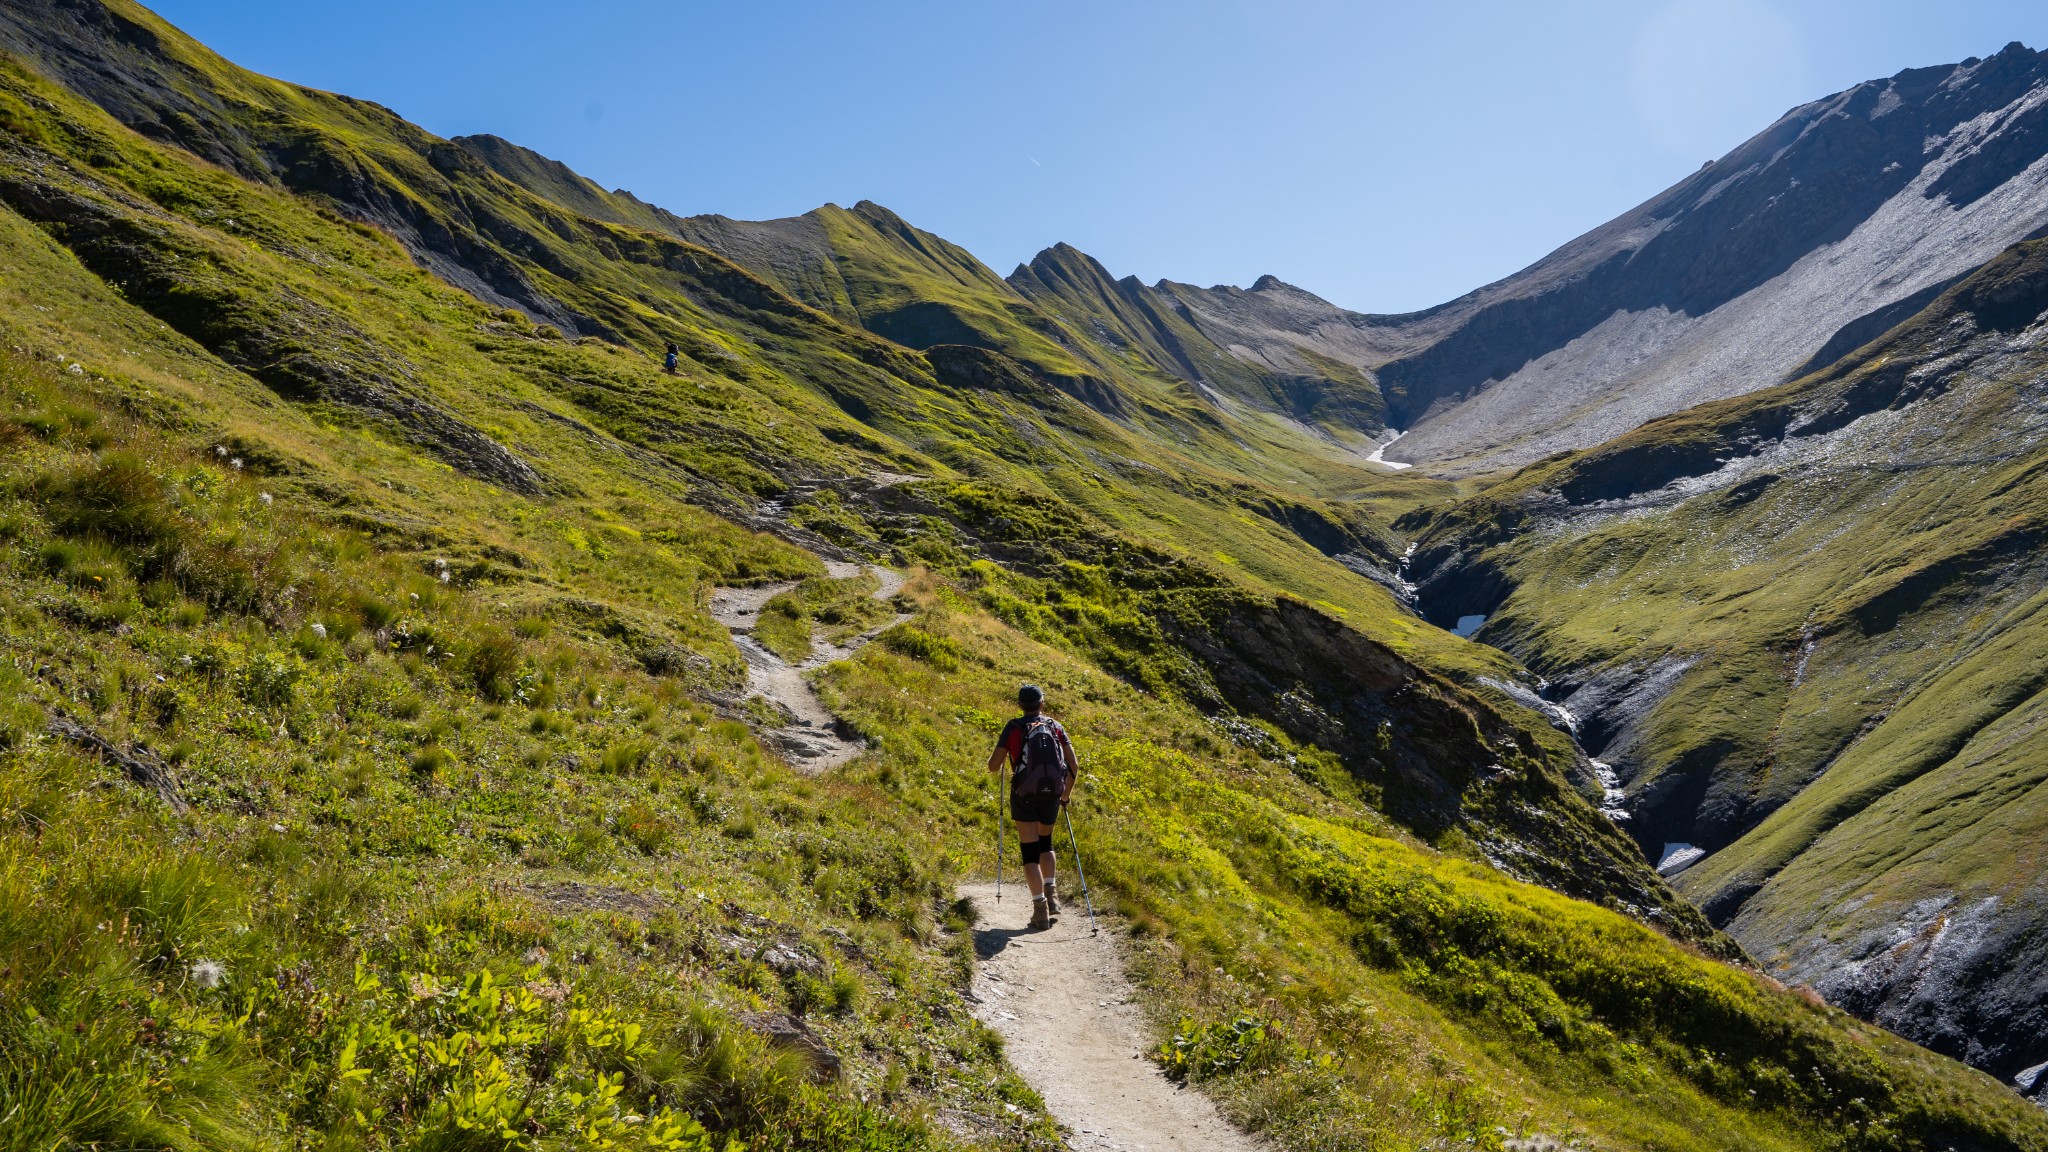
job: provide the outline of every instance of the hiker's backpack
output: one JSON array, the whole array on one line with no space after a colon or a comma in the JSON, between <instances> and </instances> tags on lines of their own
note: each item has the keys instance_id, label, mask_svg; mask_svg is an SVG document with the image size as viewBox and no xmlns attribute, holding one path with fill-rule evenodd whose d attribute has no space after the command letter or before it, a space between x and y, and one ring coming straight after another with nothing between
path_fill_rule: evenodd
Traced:
<instances>
[{"instance_id":1,"label":"hiker's backpack","mask_svg":"<svg viewBox=\"0 0 2048 1152\"><path fill-rule=\"evenodd\" d=\"M1059 796L1065 791L1067 766L1056 725L1048 718L1036 717L1027 721L1023 742L1023 751L1013 784L1013 792L1020 796Z\"/></svg>"}]
</instances>

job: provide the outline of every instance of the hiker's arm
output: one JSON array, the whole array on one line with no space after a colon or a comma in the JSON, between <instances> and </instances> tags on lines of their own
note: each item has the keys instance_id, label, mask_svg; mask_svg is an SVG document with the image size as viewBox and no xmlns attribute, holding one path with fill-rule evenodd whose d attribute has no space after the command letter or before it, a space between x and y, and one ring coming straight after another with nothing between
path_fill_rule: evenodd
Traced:
<instances>
[{"instance_id":1,"label":"hiker's arm","mask_svg":"<svg viewBox=\"0 0 2048 1152\"><path fill-rule=\"evenodd\" d=\"M999 742L992 752L987 765L987 769L991 774L999 772L1008 758L1008 749L1004 743Z\"/></svg>"},{"instance_id":2,"label":"hiker's arm","mask_svg":"<svg viewBox=\"0 0 2048 1152\"><path fill-rule=\"evenodd\" d=\"M1079 770L1078 758L1063 728L1059 735L1069 770L1067 776L1066 787L1062 794L1061 800L1063 804L1071 794L1078 780Z\"/></svg>"}]
</instances>

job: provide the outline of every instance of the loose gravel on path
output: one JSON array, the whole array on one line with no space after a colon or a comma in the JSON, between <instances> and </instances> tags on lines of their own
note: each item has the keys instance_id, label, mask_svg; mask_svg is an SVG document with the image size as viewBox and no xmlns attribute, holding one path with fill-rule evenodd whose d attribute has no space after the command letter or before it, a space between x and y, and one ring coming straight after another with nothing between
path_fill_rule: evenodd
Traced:
<instances>
[{"instance_id":1,"label":"loose gravel on path","mask_svg":"<svg viewBox=\"0 0 2048 1152\"><path fill-rule=\"evenodd\" d=\"M760 644L753 635L761 610L772 597L797 587L795 581L753 587L718 589L711 598L710 611L715 620L728 629L748 664L748 693L768 699L785 711L790 721L778 727L761 730L761 737L784 753L801 772L816 775L852 761L866 747L826 708L804 674L829 662L850 658L885 628L905 618L900 616L839 646L813 636L813 655L800 664L792 665ZM868 567L881 583L873 598L887 601L903 586L902 574L877 566ZM830 576L844 580L860 574L861 566L832 561L827 565Z\"/></svg>"},{"instance_id":2,"label":"loose gravel on path","mask_svg":"<svg viewBox=\"0 0 2048 1152\"><path fill-rule=\"evenodd\" d=\"M1071 1131L1070 1146L1076 1152L1262 1152L1265 1145L1237 1130L1196 1090L1174 1086L1145 1054L1155 1042L1137 1007L1117 949L1114 922L1104 919L1102 935L1092 935L1076 889L1063 915L1046 931L1027 929L1032 900L1021 885L1004 884L1002 904L996 904L994 884L963 885L959 893L973 901L981 919L974 933L979 963L972 991L977 1017L1004 1037L1008 1059L1039 1094L1054 1117Z\"/></svg>"}]
</instances>

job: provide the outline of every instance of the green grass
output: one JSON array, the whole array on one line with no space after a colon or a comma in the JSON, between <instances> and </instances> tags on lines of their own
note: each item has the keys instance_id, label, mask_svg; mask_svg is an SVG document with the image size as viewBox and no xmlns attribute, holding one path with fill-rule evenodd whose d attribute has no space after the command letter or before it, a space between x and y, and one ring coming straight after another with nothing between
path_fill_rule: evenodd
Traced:
<instances>
[{"instance_id":1,"label":"green grass","mask_svg":"<svg viewBox=\"0 0 2048 1152\"><path fill-rule=\"evenodd\" d=\"M1356 784L1326 756L1260 725L1219 726L989 619L973 598L930 578L913 584L919 645L882 645L826 672L827 694L880 750L864 774L919 816L943 824L989 820L990 792L976 762L1018 678L1045 683L1055 711L1076 734L1084 772L1076 814L1091 883L1109 894L1136 931L1135 964L1166 1041L1162 1062L1217 1094L1236 1117L1294 1147L1408 1147L1446 1140L1497 1148L1506 1135L1581 1137L1598 1146L1692 1148L1920 1147L1974 1125L1990 1140L2031 1141L2035 1116L1988 1081L1755 976L1705 958L1622 916L1556 895L1420 845L1360 804ZM964 869L988 870L986 842L956 840ZM1974 1099L1965 1122L1950 1111L1960 1089Z\"/></svg>"},{"instance_id":2,"label":"green grass","mask_svg":"<svg viewBox=\"0 0 2048 1152\"><path fill-rule=\"evenodd\" d=\"M580 1125L627 1146L1049 1148L1054 1127L959 996L973 959L955 883L978 872L995 829L978 763L1018 679L1045 683L1083 743L1082 833L1093 880L1132 920L1135 969L1173 1065L1286 1148L1407 1146L1541 1132L1609 1147L1899 1147L1949 1132L1995 1147L2042 1147L2038 1114L1984 1079L1811 1006L1618 914L1509 880L1471 857L1513 848L1518 869L1576 883L1716 945L1563 781L1569 743L1479 682L1519 673L1513 661L1425 626L1328 553L1393 551L1386 515L1444 493L1364 473L1284 427L1228 419L1159 377L1118 378L1132 415L1120 423L1073 399L942 385L922 356L799 303L702 248L569 212L484 171L432 163L438 142L378 109L236 71L132 7L183 82L226 95L204 127L251 167L285 133L494 253L605 337L572 339L426 275L389 236L334 211L345 188L253 183L141 138L9 60L0 76L0 760L0 1125L10 1146L553 1147ZM798 580L767 630L789 649L874 628L899 609L825 573L831 550L918 567L901 624L818 680L876 750L845 772L803 780L753 738L741 655L705 609L714 587ZM180 814L47 726L58 709L120 748L153 750L190 808ZM759 1037L759 1013L796 1015L846 1063L831 1083ZM1329 667L1268 693L1242 669L1310 649ZM651 353L670 338L689 352L680 377L662 375Z\"/></svg>"},{"instance_id":3,"label":"green grass","mask_svg":"<svg viewBox=\"0 0 2048 1152\"><path fill-rule=\"evenodd\" d=\"M702 1124L762 1147L928 1147L952 1143L926 1119L941 1104L1028 1144L1046 1122L956 999L966 939L936 919L950 897L941 855L872 788L852 780L802 781L764 754L745 729L688 700L676 678L647 674L601 634L532 640L498 628L492 590L444 582L348 530L319 524L260 500L262 483L202 453L180 454L153 429L105 411L111 445L97 457L29 436L5 467L9 542L0 566L0 606L10 652L32 661L0 671L0 877L9 897L0 935L5 1143L268 1147L314 1131L331 1146L502 1146L571 1131L633 1147L720 1148ZM43 717L61 708L116 742L166 749L192 812L180 817L120 781L116 769L44 732ZM852 1060L837 1088L814 1087L800 1058L770 1049L736 1019L761 1010L795 1012ZM10 415L38 409L66 385L64 376L0 355L0 401ZM181 577L173 559L199 550L258 591L224 601ZM51 574L41 556L53 545L91 543L106 579L81 586ZM115 628L78 623L116 600L156 586ZM801 963L779 970L757 958L779 940Z\"/></svg>"}]
</instances>

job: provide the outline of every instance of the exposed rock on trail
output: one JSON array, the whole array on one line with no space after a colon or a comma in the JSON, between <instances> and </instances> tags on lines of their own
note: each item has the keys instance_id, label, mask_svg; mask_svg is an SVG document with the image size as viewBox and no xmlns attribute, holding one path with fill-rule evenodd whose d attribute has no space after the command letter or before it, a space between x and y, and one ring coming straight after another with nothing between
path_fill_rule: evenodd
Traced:
<instances>
[{"instance_id":1,"label":"exposed rock on trail","mask_svg":"<svg viewBox=\"0 0 2048 1152\"><path fill-rule=\"evenodd\" d=\"M979 964L972 992L977 1017L1004 1037L1008 1059L1042 1097L1050 1113L1071 1131L1070 1146L1078 1152L1152 1152L1169 1149L1258 1152L1264 1145L1233 1128L1198 1091L1176 1087L1143 1055L1153 1041L1136 1008L1111 935L1090 935L1086 914L1070 907L1049 930L1023 929L1031 901L1022 884L1007 892L998 914L994 884L963 885L959 893L972 900L986 921L974 931Z\"/></svg>"},{"instance_id":2,"label":"exposed rock on trail","mask_svg":"<svg viewBox=\"0 0 2048 1152\"><path fill-rule=\"evenodd\" d=\"M744 588L720 589L712 596L710 610L715 620L728 629L748 664L748 696L759 695L775 705L786 719L784 724L759 734L783 752L800 771L814 775L845 764L859 755L866 747L822 702L804 674L822 665L851 657L883 630L907 617L900 616L836 645L814 634L812 657L794 666L762 645L752 634L764 606L774 597L797 587L796 581ZM872 598L886 602L903 586L903 575L879 566L867 567L880 583ZM828 574L839 580L859 575L862 566L843 562L827 562Z\"/></svg>"}]
</instances>

